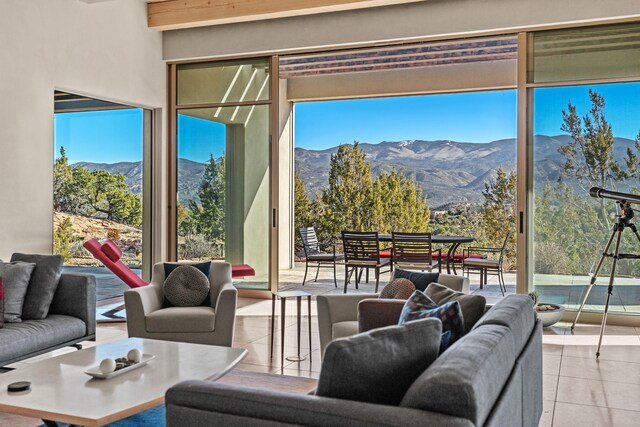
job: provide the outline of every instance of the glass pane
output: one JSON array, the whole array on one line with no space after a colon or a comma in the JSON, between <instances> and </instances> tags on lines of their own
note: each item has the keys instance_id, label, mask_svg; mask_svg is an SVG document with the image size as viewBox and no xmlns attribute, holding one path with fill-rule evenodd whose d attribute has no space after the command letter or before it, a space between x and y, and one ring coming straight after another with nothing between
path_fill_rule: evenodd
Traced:
<instances>
[{"instance_id":1,"label":"glass pane","mask_svg":"<svg viewBox=\"0 0 640 427\"><path fill-rule=\"evenodd\" d=\"M532 81L536 83L588 79L596 79L622 77L640 77L640 23L625 24L571 29L535 33L533 41Z\"/></svg>"},{"instance_id":2,"label":"glass pane","mask_svg":"<svg viewBox=\"0 0 640 427\"><path fill-rule=\"evenodd\" d=\"M81 272L95 275L97 279L97 301L121 296L128 287L97 260L82 246L85 241L94 238L101 242L110 238L122 251L121 261L140 275L142 266L143 240L142 224L143 216L142 196L143 192L143 150L144 110L131 108L98 110L107 103L70 94L56 93L56 112L54 116L54 196L53 241L54 252L65 257L65 272ZM79 112L64 112L66 108L86 110ZM106 108L116 107L113 103Z\"/></svg>"},{"instance_id":3,"label":"glass pane","mask_svg":"<svg viewBox=\"0 0 640 427\"><path fill-rule=\"evenodd\" d=\"M270 159L269 136L269 105L180 110L178 114L178 259L186 260L223 259L233 264L250 264L256 271L256 276L237 283L240 287L268 290L270 213Z\"/></svg>"},{"instance_id":4,"label":"glass pane","mask_svg":"<svg viewBox=\"0 0 640 427\"><path fill-rule=\"evenodd\" d=\"M614 201L589 197L589 187L596 186L623 192L640 192L640 145L637 138L640 124L636 119L640 114L640 83L618 84L541 88L534 91L535 108L534 173L534 215L533 246L534 268L533 283L543 302L563 304L572 309L577 309L585 294L592 273L609 237L615 221L616 207ZM616 272L616 280L610 308L612 312L640 313L640 260L619 260ZM585 309L603 311L612 259L606 259ZM621 253L640 253L640 243L628 228L622 236Z\"/></svg>"},{"instance_id":5,"label":"glass pane","mask_svg":"<svg viewBox=\"0 0 640 427\"><path fill-rule=\"evenodd\" d=\"M244 102L270 99L270 72L268 59L247 60L186 64L179 65L177 69L177 91L178 105L187 105L209 103Z\"/></svg>"},{"instance_id":6,"label":"glass pane","mask_svg":"<svg viewBox=\"0 0 640 427\"><path fill-rule=\"evenodd\" d=\"M516 267L516 90L309 102L295 103L295 166L294 185L295 269L280 272L281 285L292 287L311 282L328 290L335 286L332 269L320 269L316 282L314 262L310 260L306 277L306 254L299 228L313 227L319 242L340 242L342 230L389 232L429 232L445 241L434 245L434 249L442 249L444 259L449 250L455 250L449 266L462 275L461 261L473 246L472 255L500 260L500 250L510 232L500 270L495 269L482 278L476 269L470 273L471 290L494 301L501 297L500 284L504 278L507 292L515 292ZM442 236L466 237L473 241L456 247ZM364 275L358 289L367 293L375 291L375 280L365 281ZM345 281L344 270L339 264L336 276L338 286ZM333 244L319 248L332 254ZM380 280L384 284L388 277L385 273ZM443 258L443 273L448 270ZM387 240L383 247L392 246ZM501 248L494 251L486 248Z\"/></svg>"}]
</instances>

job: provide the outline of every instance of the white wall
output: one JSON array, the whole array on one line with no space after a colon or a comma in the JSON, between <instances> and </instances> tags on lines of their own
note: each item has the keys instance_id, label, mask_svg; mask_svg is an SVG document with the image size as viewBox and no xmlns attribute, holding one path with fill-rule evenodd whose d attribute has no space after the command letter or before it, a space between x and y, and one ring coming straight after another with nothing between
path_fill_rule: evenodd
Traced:
<instances>
[{"instance_id":1,"label":"white wall","mask_svg":"<svg viewBox=\"0 0 640 427\"><path fill-rule=\"evenodd\" d=\"M7 260L14 251L50 253L52 249L53 91L59 89L104 99L153 108L164 108L166 99L165 68L162 58L162 35L146 27L146 3L139 0L116 0L89 4L76 0L1 0L0 6L0 258ZM161 131L155 149L156 154L164 154ZM163 200L156 200L155 207L164 206ZM154 216L164 218L165 213L163 209ZM161 158L155 165L165 165ZM156 167L156 177L163 172Z\"/></svg>"}]
</instances>

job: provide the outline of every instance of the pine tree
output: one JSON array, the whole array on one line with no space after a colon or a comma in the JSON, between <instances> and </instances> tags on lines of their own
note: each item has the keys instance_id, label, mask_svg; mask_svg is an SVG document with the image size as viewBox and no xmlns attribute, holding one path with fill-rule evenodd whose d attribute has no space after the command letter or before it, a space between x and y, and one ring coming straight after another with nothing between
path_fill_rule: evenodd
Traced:
<instances>
[{"instance_id":1,"label":"pine tree","mask_svg":"<svg viewBox=\"0 0 640 427\"><path fill-rule=\"evenodd\" d=\"M306 227L315 226L315 216L312 210L312 203L305 193L305 184L296 172L294 175L294 223L296 246L301 248L302 242L298 230Z\"/></svg>"},{"instance_id":2,"label":"pine tree","mask_svg":"<svg viewBox=\"0 0 640 427\"><path fill-rule=\"evenodd\" d=\"M372 205L373 201L372 194L373 185L370 165L366 160L366 154L360 150L357 141L352 145L340 145L336 154L331 155L328 188L322 192L322 201L324 209L319 229L325 240L335 238L342 230L359 231L369 231L373 229Z\"/></svg>"},{"instance_id":3,"label":"pine tree","mask_svg":"<svg viewBox=\"0 0 640 427\"><path fill-rule=\"evenodd\" d=\"M429 220L430 212L426 197L422 195L422 189L411 179L406 176L403 171L393 169L390 173L382 172L373 184L373 201L372 212L374 219L375 229L382 233L388 233L392 231L415 232L425 232L429 230Z\"/></svg>"},{"instance_id":4,"label":"pine tree","mask_svg":"<svg viewBox=\"0 0 640 427\"><path fill-rule=\"evenodd\" d=\"M68 195L66 191L66 187L71 180L72 176L72 169L69 165L65 149L62 145L60 148L60 157L56 158L54 162L53 181L53 197L54 211L62 212L63 211L68 211L69 207Z\"/></svg>"},{"instance_id":5,"label":"pine tree","mask_svg":"<svg viewBox=\"0 0 640 427\"><path fill-rule=\"evenodd\" d=\"M515 266L516 217L515 213L516 205L516 176L514 172L507 173L503 168L498 168L496 178L485 182L485 188L482 193L484 197L482 220L482 229L485 242L492 247L502 247L507 232L511 232L509 241L506 252L507 262L507 266Z\"/></svg>"},{"instance_id":6,"label":"pine tree","mask_svg":"<svg viewBox=\"0 0 640 427\"><path fill-rule=\"evenodd\" d=\"M226 185L225 180L225 161L224 154L217 163L212 154L210 154L210 158L205 167L198 191L199 203L194 200L190 200L188 205L193 223L194 232L206 236L210 241L219 244L223 244L225 237L225 189Z\"/></svg>"}]
</instances>

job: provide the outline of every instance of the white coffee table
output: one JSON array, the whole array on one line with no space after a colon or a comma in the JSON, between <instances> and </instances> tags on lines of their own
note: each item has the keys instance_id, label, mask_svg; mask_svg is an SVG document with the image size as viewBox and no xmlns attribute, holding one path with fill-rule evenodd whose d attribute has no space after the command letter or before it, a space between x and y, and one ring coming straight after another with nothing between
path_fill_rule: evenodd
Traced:
<instances>
[{"instance_id":1,"label":"white coffee table","mask_svg":"<svg viewBox=\"0 0 640 427\"><path fill-rule=\"evenodd\" d=\"M226 374L247 354L248 350L214 346L134 338L130 338L41 360L7 373L0 375L0 411L47 420L87 426L100 426L126 417L164 403L165 391L180 381L193 379L214 380ZM147 365L107 380L94 379L83 372L87 369L98 364L106 357L116 358L124 356L132 348L138 348L144 353L156 355ZM6 385L19 381L31 381L31 390L27 392L9 393Z\"/></svg>"}]
</instances>

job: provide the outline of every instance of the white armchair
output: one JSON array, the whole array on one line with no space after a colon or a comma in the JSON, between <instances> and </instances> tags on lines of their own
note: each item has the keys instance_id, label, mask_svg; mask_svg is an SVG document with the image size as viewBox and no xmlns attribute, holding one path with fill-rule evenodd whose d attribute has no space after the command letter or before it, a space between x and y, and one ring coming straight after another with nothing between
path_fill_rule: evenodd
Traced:
<instances>
[{"instance_id":1,"label":"white armchair","mask_svg":"<svg viewBox=\"0 0 640 427\"><path fill-rule=\"evenodd\" d=\"M358 333L358 305L362 300L370 298L378 298L379 294L376 293L372 294L338 294L318 295L317 300L318 319L321 351L322 355L325 348L332 340L343 337L354 335ZM445 274L440 274L438 278L438 283L458 292L469 293L469 279L461 276Z\"/></svg>"},{"instance_id":2,"label":"white armchair","mask_svg":"<svg viewBox=\"0 0 640 427\"><path fill-rule=\"evenodd\" d=\"M146 286L126 291L124 295L127 317L128 336L134 337L225 346L231 347L233 341L237 298L237 289L232 285L231 272L231 265L224 262L212 262L209 276L210 288L210 306L184 307L163 307L163 285L165 278L163 263L156 263L153 268L151 282ZM184 262L185 265L196 264L193 262Z\"/></svg>"}]
</instances>

